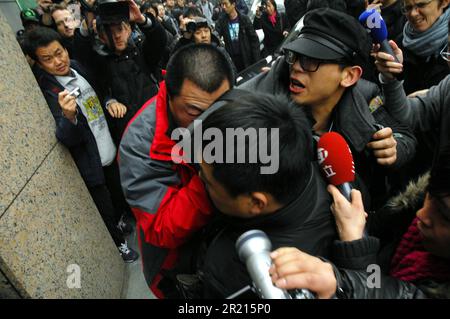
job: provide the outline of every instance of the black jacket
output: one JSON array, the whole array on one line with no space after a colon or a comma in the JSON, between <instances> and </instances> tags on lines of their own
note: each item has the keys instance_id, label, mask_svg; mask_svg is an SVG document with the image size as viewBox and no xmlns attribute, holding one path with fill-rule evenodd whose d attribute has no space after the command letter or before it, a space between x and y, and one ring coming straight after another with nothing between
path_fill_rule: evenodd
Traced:
<instances>
[{"instance_id":1,"label":"black jacket","mask_svg":"<svg viewBox=\"0 0 450 319\"><path fill-rule=\"evenodd\" d=\"M240 51L244 68L246 68L260 60L259 40L251 21L248 17L244 15L237 11L239 19L239 37ZM222 36L225 44L225 48L231 57L233 58L233 48L228 26L229 22L228 15L224 14L219 19L216 23L216 30L220 36ZM235 65L240 73L241 70L236 63Z\"/></svg>"},{"instance_id":2,"label":"black jacket","mask_svg":"<svg viewBox=\"0 0 450 319\"><path fill-rule=\"evenodd\" d=\"M381 267L380 288L369 288L367 282L371 281L369 277L372 273L367 271L366 266L361 264L359 260L355 259L353 266L357 265L361 266L360 271L354 270L342 269L340 265L334 268L338 286L338 297L343 298L371 299L375 298L396 299L436 298L450 298L450 282L437 282L431 278L412 283L399 280L386 275L390 269L392 257L403 235L407 230L415 216L416 211L422 207L428 181L428 177L422 177L415 183L410 184L405 191L389 201L384 207L375 214L369 214L368 225L369 233L379 237L382 248L378 253L377 264ZM373 247L366 251L366 255L373 254ZM373 236L359 240L367 243ZM347 265L352 266L351 259L347 259ZM363 249L359 254L364 255ZM355 269L358 267L349 267Z\"/></svg>"},{"instance_id":3,"label":"black jacket","mask_svg":"<svg viewBox=\"0 0 450 319\"><path fill-rule=\"evenodd\" d=\"M317 7L311 5L309 0L284 0L285 8L287 17L291 26L294 26L307 12L309 10L317 8ZM358 17L360 13L364 10L364 8L360 9L364 2L363 0L327 0L327 7L350 14L350 15Z\"/></svg>"},{"instance_id":4,"label":"black jacket","mask_svg":"<svg viewBox=\"0 0 450 319\"><path fill-rule=\"evenodd\" d=\"M339 269L333 268L336 276L338 291L337 298L342 299L423 299L427 297L418 287L411 283L395 279L395 278L385 275L380 275L380 287L369 288L367 283L371 281L371 273L366 271L360 271L344 269Z\"/></svg>"},{"instance_id":5,"label":"black jacket","mask_svg":"<svg viewBox=\"0 0 450 319\"><path fill-rule=\"evenodd\" d=\"M447 62L439 56L435 57L431 57L428 59L420 57L416 55L408 49L402 48L404 56L404 67L402 76L404 80L404 84L403 84L406 94L409 94L419 90L427 89L437 84L447 76L450 72ZM398 42L401 46L402 41Z\"/></svg>"},{"instance_id":6,"label":"black jacket","mask_svg":"<svg viewBox=\"0 0 450 319\"><path fill-rule=\"evenodd\" d=\"M376 84L360 79L354 87L347 89L333 112L332 118L333 122L333 130L343 135L350 147L354 158L356 172L362 179L368 188L373 200L372 208L378 208L387 198L386 177L390 172L377 164L373 152L365 147L371 140L374 133L380 129L376 125L377 123L385 127L391 127L396 135L397 145L397 161L391 169L403 166L415 154L416 140L413 134L405 125L401 125L390 116L384 108L377 103L379 99L380 91ZM289 97L289 70L283 55L277 59L269 72L263 73L239 87L253 92L258 91L273 94L281 94Z\"/></svg>"},{"instance_id":7,"label":"black jacket","mask_svg":"<svg viewBox=\"0 0 450 319\"><path fill-rule=\"evenodd\" d=\"M121 119L114 119L114 137L117 143L119 141L126 126L129 121L146 101L147 101L157 93L159 88L158 83L161 79L161 72L159 64L165 49L167 41L166 31L156 19L150 14L147 19L151 19L152 25L149 27L141 27L145 38L138 37L135 41L130 37L127 49L119 56L109 50L106 46L102 46L94 51L89 40L86 44L86 53L92 62L90 66L95 72L95 74L101 74L99 78L105 91L105 95L109 98L113 98L127 107L127 114Z\"/></svg>"},{"instance_id":8,"label":"black jacket","mask_svg":"<svg viewBox=\"0 0 450 319\"><path fill-rule=\"evenodd\" d=\"M306 12L306 11L308 0L286 0L284 1L286 14L290 25L293 26L301 19Z\"/></svg>"},{"instance_id":9,"label":"black jacket","mask_svg":"<svg viewBox=\"0 0 450 319\"><path fill-rule=\"evenodd\" d=\"M264 231L271 241L273 250L287 246L295 247L314 255L330 256L333 241L337 236L333 217L329 209L332 200L326 190L326 185L320 175L318 167L314 162L311 176L307 185L295 200L277 212L272 214L246 220L237 218L223 217L222 221L203 257L203 265L200 271L200 276L203 286L201 298L224 298L236 292L247 285L251 284L251 280L244 263L240 261L235 248L235 243L238 237L248 230L257 229Z\"/></svg>"},{"instance_id":10,"label":"black jacket","mask_svg":"<svg viewBox=\"0 0 450 319\"><path fill-rule=\"evenodd\" d=\"M64 117L58 102L58 93L64 90L55 77L49 74L36 65L33 70L38 83L41 89L56 123L56 136L58 140L68 148L73 158L84 181L88 187L104 184L105 180L99 153L95 138L90 129L87 121L78 105L77 126ZM96 93L99 94L96 86L91 76L75 61L71 59L71 68L75 69L80 75L84 77L93 88ZM101 102L102 97L98 95Z\"/></svg>"},{"instance_id":11,"label":"black jacket","mask_svg":"<svg viewBox=\"0 0 450 319\"><path fill-rule=\"evenodd\" d=\"M269 54L273 54L276 48L280 45L284 38L283 33L285 31L290 31L290 25L285 14L283 13L277 13L275 26L271 23L268 16L265 11L260 18L255 17L253 23L254 29L262 29L264 33L264 45Z\"/></svg>"}]
</instances>

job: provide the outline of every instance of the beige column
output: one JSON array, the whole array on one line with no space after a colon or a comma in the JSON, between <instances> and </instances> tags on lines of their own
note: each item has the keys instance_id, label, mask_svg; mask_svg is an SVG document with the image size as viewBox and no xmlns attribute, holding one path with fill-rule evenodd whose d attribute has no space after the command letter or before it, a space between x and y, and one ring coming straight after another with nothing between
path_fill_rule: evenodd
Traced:
<instances>
[{"instance_id":1,"label":"beige column","mask_svg":"<svg viewBox=\"0 0 450 319\"><path fill-rule=\"evenodd\" d=\"M125 266L89 194L67 149L56 141L54 120L11 29L0 10L0 297L40 298L121 298Z\"/></svg>"}]
</instances>

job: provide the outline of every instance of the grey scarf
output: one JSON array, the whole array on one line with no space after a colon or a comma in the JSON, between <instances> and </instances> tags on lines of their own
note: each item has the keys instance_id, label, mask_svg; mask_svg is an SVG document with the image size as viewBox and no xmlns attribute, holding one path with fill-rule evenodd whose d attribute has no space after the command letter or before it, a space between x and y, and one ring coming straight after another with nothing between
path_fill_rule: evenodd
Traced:
<instances>
[{"instance_id":1,"label":"grey scarf","mask_svg":"<svg viewBox=\"0 0 450 319\"><path fill-rule=\"evenodd\" d=\"M421 57L430 57L432 56L437 57L442 49L447 43L448 29L448 22L450 18L450 8L442 14L428 30L420 33L413 29L409 21L405 24L403 32L403 46L415 54Z\"/></svg>"}]
</instances>

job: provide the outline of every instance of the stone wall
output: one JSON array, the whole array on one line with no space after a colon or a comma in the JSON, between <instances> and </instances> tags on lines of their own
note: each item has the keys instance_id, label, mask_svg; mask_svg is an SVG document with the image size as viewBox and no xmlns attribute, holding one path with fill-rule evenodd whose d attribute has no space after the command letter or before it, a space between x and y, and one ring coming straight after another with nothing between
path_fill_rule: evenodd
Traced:
<instances>
[{"instance_id":1,"label":"stone wall","mask_svg":"<svg viewBox=\"0 0 450 319\"><path fill-rule=\"evenodd\" d=\"M67 149L58 143L54 134L55 126L53 118L28 65L2 12L0 12L0 278L0 297L43 298L120 298L124 274L124 264L89 194ZM80 276L80 289L77 281L78 269Z\"/></svg>"}]
</instances>

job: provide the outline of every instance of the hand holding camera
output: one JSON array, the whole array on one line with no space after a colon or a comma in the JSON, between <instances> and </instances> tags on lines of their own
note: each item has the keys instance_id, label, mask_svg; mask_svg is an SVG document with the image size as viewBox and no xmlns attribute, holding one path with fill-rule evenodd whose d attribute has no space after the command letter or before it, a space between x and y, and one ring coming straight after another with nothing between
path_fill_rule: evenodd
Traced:
<instances>
[{"instance_id":1,"label":"hand holding camera","mask_svg":"<svg viewBox=\"0 0 450 319\"><path fill-rule=\"evenodd\" d=\"M76 95L76 90L70 92L66 90L64 90L58 94L58 102L60 106L65 117L74 123L77 113Z\"/></svg>"},{"instance_id":2,"label":"hand holding camera","mask_svg":"<svg viewBox=\"0 0 450 319\"><path fill-rule=\"evenodd\" d=\"M266 1L262 0L259 6L257 6L256 12L255 14L257 18L259 18L263 15L261 14L267 11L267 6Z\"/></svg>"}]
</instances>

